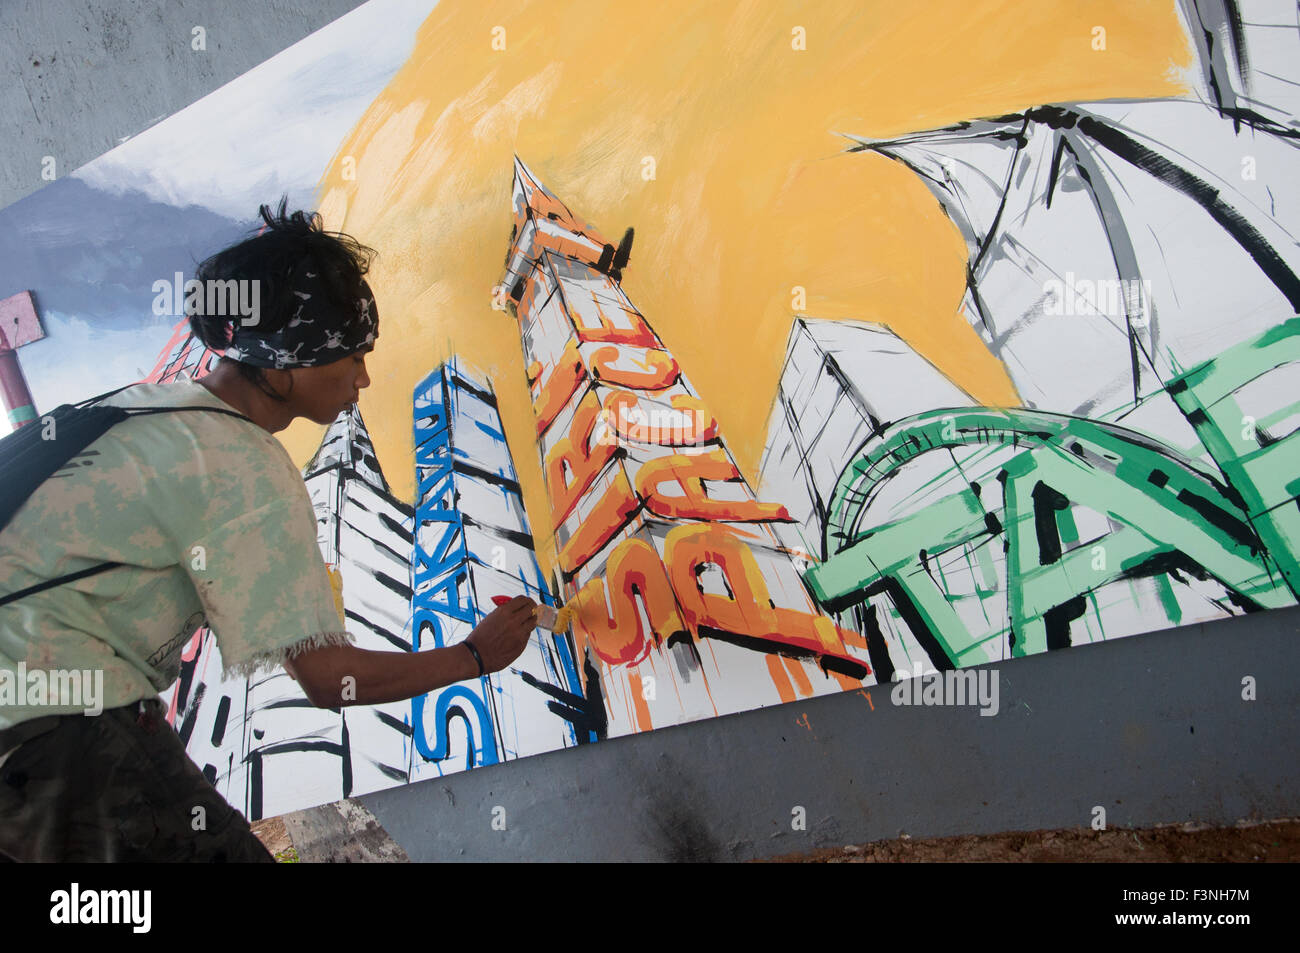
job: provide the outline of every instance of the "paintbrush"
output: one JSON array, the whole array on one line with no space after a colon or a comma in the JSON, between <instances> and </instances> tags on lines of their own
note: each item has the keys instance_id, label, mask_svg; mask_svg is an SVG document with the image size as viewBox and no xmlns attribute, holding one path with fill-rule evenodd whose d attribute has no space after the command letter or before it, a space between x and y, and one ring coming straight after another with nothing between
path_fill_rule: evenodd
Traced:
<instances>
[{"instance_id":1,"label":"paintbrush","mask_svg":"<svg viewBox=\"0 0 1300 953\"><path fill-rule=\"evenodd\" d=\"M557 633L568 631L576 611L567 605L558 609L552 606L541 604L534 609L535 626ZM502 595L492 596L492 602L499 607L510 602L514 597Z\"/></svg>"}]
</instances>

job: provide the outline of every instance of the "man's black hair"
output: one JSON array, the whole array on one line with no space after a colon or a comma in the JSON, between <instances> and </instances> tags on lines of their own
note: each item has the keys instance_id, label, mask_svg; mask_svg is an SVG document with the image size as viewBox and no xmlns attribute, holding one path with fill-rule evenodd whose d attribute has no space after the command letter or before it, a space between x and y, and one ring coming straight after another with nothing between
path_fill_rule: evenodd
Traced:
<instances>
[{"instance_id":1,"label":"man's black hair","mask_svg":"<svg viewBox=\"0 0 1300 953\"><path fill-rule=\"evenodd\" d=\"M270 335L282 330L293 315L297 303L289 279L298 265L306 260L323 281L330 301L350 314L361 291L361 283L377 253L344 233L325 232L320 214L297 211L287 215L287 197L282 197L274 214L267 204L258 209L264 224L256 234L207 258L197 266L194 277L201 282L235 280L255 280L259 282L259 321L254 331ZM193 334L210 350L224 350L230 344L235 316L193 314L188 317ZM264 369L235 361L240 373L274 399L283 400L266 382Z\"/></svg>"}]
</instances>

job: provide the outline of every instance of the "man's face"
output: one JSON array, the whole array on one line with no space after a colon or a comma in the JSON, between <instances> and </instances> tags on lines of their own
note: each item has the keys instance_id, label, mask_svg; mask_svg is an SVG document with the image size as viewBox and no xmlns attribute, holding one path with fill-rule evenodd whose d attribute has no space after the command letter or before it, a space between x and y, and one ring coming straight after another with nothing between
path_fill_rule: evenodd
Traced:
<instances>
[{"instance_id":1,"label":"man's face","mask_svg":"<svg viewBox=\"0 0 1300 953\"><path fill-rule=\"evenodd\" d=\"M297 413L323 425L328 425L356 401L361 390L369 385L370 381L366 366L366 356L373 349L373 344L360 351L325 365L290 369L294 379L291 398L297 405Z\"/></svg>"}]
</instances>

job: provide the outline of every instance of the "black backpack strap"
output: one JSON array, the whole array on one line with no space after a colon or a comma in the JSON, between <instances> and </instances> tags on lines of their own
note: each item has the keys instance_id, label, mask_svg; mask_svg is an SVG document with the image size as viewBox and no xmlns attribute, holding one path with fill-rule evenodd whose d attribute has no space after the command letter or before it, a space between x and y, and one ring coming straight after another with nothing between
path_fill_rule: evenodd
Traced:
<instances>
[{"instance_id":1,"label":"black backpack strap","mask_svg":"<svg viewBox=\"0 0 1300 953\"><path fill-rule=\"evenodd\" d=\"M103 409L114 412L105 422L104 429L91 436L86 446L114 424L125 418L165 412L200 411L223 414L254 423L249 417L232 410L203 406L160 407L154 408L122 408L110 406ZM89 568L54 578L0 598L1 606L52 587L100 573L125 564L118 562L106 562ZM111 396L126 388L120 388L97 397L91 398L78 404L76 414L90 410L83 405ZM27 493L33 492L36 487L31 487Z\"/></svg>"},{"instance_id":2,"label":"black backpack strap","mask_svg":"<svg viewBox=\"0 0 1300 953\"><path fill-rule=\"evenodd\" d=\"M124 408L128 417L132 417L165 412L203 411L228 415L250 422L256 423L245 415L232 410L203 406L180 406L178 407L134 408Z\"/></svg>"},{"instance_id":3,"label":"black backpack strap","mask_svg":"<svg viewBox=\"0 0 1300 953\"><path fill-rule=\"evenodd\" d=\"M52 587L104 572L122 565L118 562L107 562L82 570L51 579L24 589L12 594L0 597L0 606L36 593Z\"/></svg>"},{"instance_id":4,"label":"black backpack strap","mask_svg":"<svg viewBox=\"0 0 1300 953\"><path fill-rule=\"evenodd\" d=\"M155 413L196 410L201 410L229 415L254 423L246 415L227 409L197 405L176 407L136 408L120 408L129 416L138 416ZM129 388L145 382L134 382L108 392L85 399L74 406L79 408L105 400Z\"/></svg>"},{"instance_id":5,"label":"black backpack strap","mask_svg":"<svg viewBox=\"0 0 1300 953\"><path fill-rule=\"evenodd\" d=\"M136 416L153 413L194 410L202 410L234 416L250 422L254 422L245 415L232 410L197 405L178 407L138 408L120 408L126 411L128 416ZM129 388L145 382L134 382L108 392L82 400L73 406L78 408L103 401Z\"/></svg>"},{"instance_id":6,"label":"black backpack strap","mask_svg":"<svg viewBox=\"0 0 1300 953\"><path fill-rule=\"evenodd\" d=\"M101 401L120 393L120 392L143 382L134 382L108 392L95 396L87 398L74 405L79 407Z\"/></svg>"}]
</instances>

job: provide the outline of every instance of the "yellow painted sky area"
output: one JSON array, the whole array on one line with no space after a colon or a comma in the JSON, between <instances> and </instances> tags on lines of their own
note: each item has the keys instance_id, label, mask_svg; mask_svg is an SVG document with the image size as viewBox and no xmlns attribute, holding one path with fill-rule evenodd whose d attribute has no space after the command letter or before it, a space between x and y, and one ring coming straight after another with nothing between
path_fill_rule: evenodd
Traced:
<instances>
[{"instance_id":1,"label":"yellow painted sky area","mask_svg":"<svg viewBox=\"0 0 1300 953\"><path fill-rule=\"evenodd\" d=\"M517 153L572 210L615 242L632 225L636 240L622 286L668 346L711 411L745 475L755 479L792 320L792 287L805 287L807 316L883 322L979 401L995 405L1018 403L1010 380L960 314L966 255L960 236L922 183L901 164L876 155L845 154L840 132L889 137L1051 102L1181 95L1193 58L1172 0L957 0L723 3L676 0L649 5L563 0L442 0L419 31L415 51L344 142L320 185L320 209L329 228L347 231L381 252L371 278L381 317L380 336L360 405L387 477L400 498L414 499L411 395L416 383L451 353L492 376L544 569L551 563L551 535L516 322L490 307L490 290L502 276L511 225L512 156ZM315 451L322 429L296 424L283 439L300 465ZM793 28L804 27L807 50L792 50ZM493 50L493 27L504 27L505 50ZM1105 50L1092 49L1097 26L1105 29ZM654 157L655 178L643 179L645 156Z\"/></svg>"}]
</instances>

